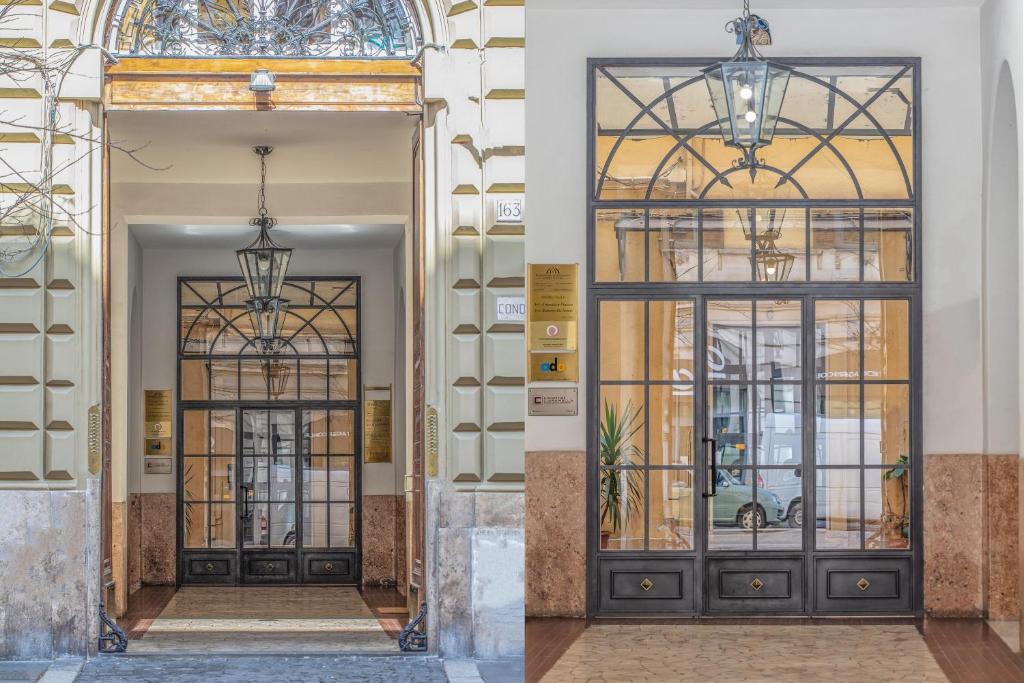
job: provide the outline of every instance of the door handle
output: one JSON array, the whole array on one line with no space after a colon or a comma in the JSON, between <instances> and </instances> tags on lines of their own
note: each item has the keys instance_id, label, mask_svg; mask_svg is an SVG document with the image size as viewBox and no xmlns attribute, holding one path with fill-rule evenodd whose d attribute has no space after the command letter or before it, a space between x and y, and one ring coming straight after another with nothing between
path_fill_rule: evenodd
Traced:
<instances>
[{"instance_id":1,"label":"door handle","mask_svg":"<svg viewBox=\"0 0 1024 683\"><path fill-rule=\"evenodd\" d=\"M709 460L711 476L710 479L710 492L705 491L703 495L705 498L717 496L717 474L718 472L716 460L717 456L717 444L715 439L711 437L703 437L702 441L705 446L705 451L707 454L707 447L709 443L711 447Z\"/></svg>"}]
</instances>

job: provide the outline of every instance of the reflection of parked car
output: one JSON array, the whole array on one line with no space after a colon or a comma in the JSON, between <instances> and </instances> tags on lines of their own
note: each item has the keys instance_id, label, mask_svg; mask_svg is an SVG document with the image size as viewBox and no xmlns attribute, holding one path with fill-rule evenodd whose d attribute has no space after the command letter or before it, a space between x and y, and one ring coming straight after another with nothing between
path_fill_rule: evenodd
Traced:
<instances>
[{"instance_id":1,"label":"reflection of parked car","mask_svg":"<svg viewBox=\"0 0 1024 683\"><path fill-rule=\"evenodd\" d=\"M759 528L771 524L777 524L785 519L786 509L778 495L762 488L757 491L756 511L753 504L754 492L752 487L744 484L727 472L720 469L717 476L716 495L713 500L713 521L717 525L734 523L746 529L752 529L756 523Z\"/></svg>"}]
</instances>

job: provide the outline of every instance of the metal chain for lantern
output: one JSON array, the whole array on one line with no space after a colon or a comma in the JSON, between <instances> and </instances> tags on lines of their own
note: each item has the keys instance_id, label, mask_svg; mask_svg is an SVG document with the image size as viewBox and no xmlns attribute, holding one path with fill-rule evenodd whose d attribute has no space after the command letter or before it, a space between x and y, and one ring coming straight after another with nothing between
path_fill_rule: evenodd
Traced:
<instances>
[{"instance_id":1,"label":"metal chain for lantern","mask_svg":"<svg viewBox=\"0 0 1024 683\"><path fill-rule=\"evenodd\" d=\"M264 355L278 354L284 345L280 332L287 311L288 301L282 298L281 294L292 250L275 244L268 231L278 222L269 213L266 204L266 185L267 171L266 158L274 149L268 146L257 146L252 149L260 158L261 168L257 215L250 220L250 224L260 229L259 235L249 246L236 252L249 296L246 304L255 335L257 351Z\"/></svg>"},{"instance_id":2,"label":"metal chain for lantern","mask_svg":"<svg viewBox=\"0 0 1024 683\"><path fill-rule=\"evenodd\" d=\"M726 24L726 31L735 35L739 48L731 59L714 65L704 70L705 79L721 131L724 144L741 150L744 156L736 162L737 167L750 169L751 182L755 180L758 167L764 163L756 157L756 150L772 144L790 75L788 67L766 61L757 50L757 46L767 46L773 44L768 21L750 12L749 1L744 0L742 15Z\"/></svg>"}]
</instances>

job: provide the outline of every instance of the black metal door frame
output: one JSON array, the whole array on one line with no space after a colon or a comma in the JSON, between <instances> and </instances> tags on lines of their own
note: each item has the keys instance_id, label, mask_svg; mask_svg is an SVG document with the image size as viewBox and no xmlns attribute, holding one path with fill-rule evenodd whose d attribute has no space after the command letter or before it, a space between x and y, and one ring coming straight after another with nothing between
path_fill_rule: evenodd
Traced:
<instances>
[{"instance_id":1,"label":"black metal door frame","mask_svg":"<svg viewBox=\"0 0 1024 683\"><path fill-rule=\"evenodd\" d=\"M595 197L595 74L598 67L631 66L706 66L719 60L708 58L649 58L593 59L588 59L587 144L587 320L586 405L587 415L587 617L634 615L695 617L718 613L709 609L708 560L720 559L725 562L763 556L800 563L800 609L756 608L739 611L752 616L765 613L804 616L820 614L923 614L923 518L922 261L922 207L921 58L881 58L783 59L773 60L792 66L913 66L913 197L909 200L766 200L598 201ZM802 502L814 501L817 472L815 454L813 303L820 299L903 299L909 302L911 546L910 550L852 551L816 550L813 525L804 520L801 551L707 551L706 455L701 440L707 430L705 301L729 299L800 299L802 306ZM595 208L697 208L714 205L731 207L880 207L907 206L913 208L914 278L910 283L864 282L851 283L665 282L596 283ZM692 300L694 304L694 549L688 553L665 551L600 551L597 417L600 413L599 346L599 302L606 300ZM609 608L606 596L615 588L616 572L632 580L653 573L692 590L692 600L654 600L636 610ZM892 580L900 609L891 610L892 596L857 602L844 593L854 572L866 573L876 580ZM816 607L824 595L834 601L835 609L821 610ZM835 596L831 595L833 576L837 577ZM861 483L861 516L865 493ZM643 598L639 592L625 597Z\"/></svg>"},{"instance_id":2,"label":"black metal door frame","mask_svg":"<svg viewBox=\"0 0 1024 683\"><path fill-rule=\"evenodd\" d=\"M241 277L185 276L178 278L176 325L177 331L175 422L177 433L175 448L176 587L184 583L241 585L268 584L324 584L360 585L362 576L362 408L363 397L362 361L361 277L340 276L291 276L285 281L352 281L357 288L355 353L348 356L356 360L356 397L351 400L258 400L182 401L181 344L181 281L241 281ZM295 547L245 549L242 545L242 512L244 507L242 480L242 413L247 410L292 411L295 422ZM354 543L351 548L303 548L302 543L302 413L306 410L347 410L353 412L353 467ZM235 422L235 453L232 457L235 465L235 547L231 549L205 548L185 548L185 533L183 515L184 491L184 416L186 410L233 411ZM266 563L267 574L262 577L245 572L248 555ZM287 562L287 570L282 574L279 570L281 561ZM298 358L319 359L316 355Z\"/></svg>"}]
</instances>

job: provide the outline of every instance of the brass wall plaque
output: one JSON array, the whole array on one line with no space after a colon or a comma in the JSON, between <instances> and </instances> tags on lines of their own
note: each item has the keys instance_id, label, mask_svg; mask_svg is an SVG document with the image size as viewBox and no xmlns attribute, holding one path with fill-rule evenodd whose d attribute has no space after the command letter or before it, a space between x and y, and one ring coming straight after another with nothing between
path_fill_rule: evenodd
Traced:
<instances>
[{"instance_id":1,"label":"brass wall plaque","mask_svg":"<svg viewBox=\"0 0 1024 683\"><path fill-rule=\"evenodd\" d=\"M578 356L576 351L561 351L559 352L530 352L529 357L529 382L555 381L578 381Z\"/></svg>"},{"instance_id":2,"label":"brass wall plaque","mask_svg":"<svg viewBox=\"0 0 1024 683\"><path fill-rule=\"evenodd\" d=\"M145 446L144 455L149 456L171 455L171 438L148 438L144 440Z\"/></svg>"},{"instance_id":3,"label":"brass wall plaque","mask_svg":"<svg viewBox=\"0 0 1024 683\"><path fill-rule=\"evenodd\" d=\"M558 387L556 388L528 388L528 415L533 416L576 416L578 412L578 387Z\"/></svg>"},{"instance_id":4,"label":"brass wall plaque","mask_svg":"<svg viewBox=\"0 0 1024 683\"><path fill-rule=\"evenodd\" d=\"M364 419L363 454L365 463L392 463L392 423L391 398L387 399L369 400L364 401Z\"/></svg>"},{"instance_id":5,"label":"brass wall plaque","mask_svg":"<svg viewBox=\"0 0 1024 683\"><path fill-rule=\"evenodd\" d=\"M146 390L144 404L145 414L144 439L151 439L170 438L172 434L172 403L170 390Z\"/></svg>"},{"instance_id":6,"label":"brass wall plaque","mask_svg":"<svg viewBox=\"0 0 1024 683\"><path fill-rule=\"evenodd\" d=\"M529 264L528 269L528 284L527 299L529 351L576 351L578 342L577 328L579 319L578 302L578 264Z\"/></svg>"}]
</instances>

